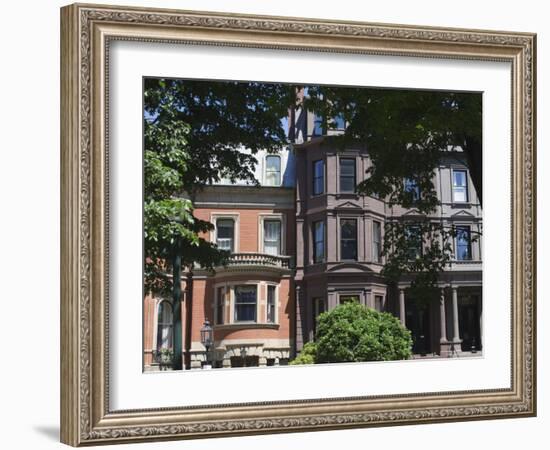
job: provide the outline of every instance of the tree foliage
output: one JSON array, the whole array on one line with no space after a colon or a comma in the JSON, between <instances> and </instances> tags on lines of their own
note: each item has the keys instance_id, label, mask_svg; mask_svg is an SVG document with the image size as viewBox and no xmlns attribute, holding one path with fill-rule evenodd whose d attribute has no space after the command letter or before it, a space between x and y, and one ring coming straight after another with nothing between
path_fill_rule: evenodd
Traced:
<instances>
[{"instance_id":1,"label":"tree foliage","mask_svg":"<svg viewBox=\"0 0 550 450\"><path fill-rule=\"evenodd\" d=\"M210 269L224 263L228 256L227 252L220 249L200 236L213 228L211 223L197 219L193 214L193 197L205 186L224 178L232 181L243 180L255 185L254 170L257 162L254 155L261 149L276 153L287 141L280 119L286 115L290 90L288 85L247 82L222 82L147 78L144 87L144 225L146 290L168 290L172 285L165 272L175 254L182 257L182 265L190 267L196 265Z\"/></svg>"},{"instance_id":2,"label":"tree foliage","mask_svg":"<svg viewBox=\"0 0 550 450\"><path fill-rule=\"evenodd\" d=\"M411 290L415 298L429 301L439 295L437 284L443 270L453 257L452 239L456 237L456 229L434 218L440 203L434 183L434 173L444 156L452 157L451 149L460 150L465 157L478 197L482 201L481 164L482 114L480 94L451 92L408 90L396 90L319 86L310 86L304 104L325 119L324 128L329 129L335 125L334 117L342 117L348 123L344 134L331 139L341 149L351 146L366 147L371 162L366 179L357 185L357 193L383 198L390 207L399 206L416 211L416 215L386 221L383 252L386 260L382 273L391 282L397 282L405 273L411 280ZM418 249L412 255L411 248Z\"/></svg>"},{"instance_id":3,"label":"tree foliage","mask_svg":"<svg viewBox=\"0 0 550 450\"><path fill-rule=\"evenodd\" d=\"M370 361L382 361L407 359L411 357L412 341L410 332L400 324L399 320L389 313L382 313L355 302L347 302L327 312L321 314L318 318L315 347L315 363Z\"/></svg>"},{"instance_id":4,"label":"tree foliage","mask_svg":"<svg viewBox=\"0 0 550 450\"><path fill-rule=\"evenodd\" d=\"M315 364L316 360L317 348L316 344L313 342L308 342L304 344L304 345L298 356L290 362L290 365L304 365Z\"/></svg>"}]
</instances>

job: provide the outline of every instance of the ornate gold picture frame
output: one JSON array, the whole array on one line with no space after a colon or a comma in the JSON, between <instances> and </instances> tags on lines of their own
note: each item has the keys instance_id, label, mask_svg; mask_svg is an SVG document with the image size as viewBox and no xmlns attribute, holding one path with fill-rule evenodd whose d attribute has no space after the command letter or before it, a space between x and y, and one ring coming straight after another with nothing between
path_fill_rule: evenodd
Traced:
<instances>
[{"instance_id":1,"label":"ornate gold picture frame","mask_svg":"<svg viewBox=\"0 0 550 450\"><path fill-rule=\"evenodd\" d=\"M72 446L173 439L185 439L252 434L309 431L361 427L534 416L536 412L536 294L535 127L536 35L528 33L438 28L217 13L74 4L61 10L61 411L61 441ZM114 41L128 41L267 49L461 60L474 64L478 61L507 62L511 67L511 151L511 200L511 328L510 387L504 388L331 398L293 399L278 401L115 410L110 405L109 366L109 327L116 325L109 322L109 220L109 49Z\"/></svg>"}]
</instances>

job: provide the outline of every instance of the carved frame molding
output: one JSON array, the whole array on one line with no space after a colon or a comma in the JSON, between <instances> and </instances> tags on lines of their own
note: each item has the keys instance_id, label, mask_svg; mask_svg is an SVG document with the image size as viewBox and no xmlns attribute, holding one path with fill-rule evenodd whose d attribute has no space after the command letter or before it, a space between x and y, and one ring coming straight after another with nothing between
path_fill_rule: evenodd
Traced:
<instances>
[{"instance_id":1,"label":"carved frame molding","mask_svg":"<svg viewBox=\"0 0 550 450\"><path fill-rule=\"evenodd\" d=\"M73 446L137 441L302 431L383 425L531 416L536 414L535 263L535 192L535 70L536 38L535 34L362 23L306 19L75 4L61 9L61 107L61 155L62 211L61 286L62 298L61 362L62 376L61 440ZM150 42L192 43L305 51L347 52L417 57L507 61L512 64L512 323L512 385L510 389L295 401L131 411L110 411L108 393L108 332L107 270L108 184L108 121L107 100L109 44L114 39Z\"/></svg>"}]
</instances>

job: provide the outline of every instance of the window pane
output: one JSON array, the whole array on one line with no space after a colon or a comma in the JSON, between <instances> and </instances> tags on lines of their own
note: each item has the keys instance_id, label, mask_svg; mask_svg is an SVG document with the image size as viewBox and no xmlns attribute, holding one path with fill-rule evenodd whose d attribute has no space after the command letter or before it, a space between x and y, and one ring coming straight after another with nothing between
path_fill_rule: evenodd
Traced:
<instances>
[{"instance_id":1,"label":"window pane","mask_svg":"<svg viewBox=\"0 0 550 450\"><path fill-rule=\"evenodd\" d=\"M217 236L216 243L220 249L228 250L233 252L234 230L234 219L218 219L216 223L217 227Z\"/></svg>"},{"instance_id":2,"label":"window pane","mask_svg":"<svg viewBox=\"0 0 550 450\"><path fill-rule=\"evenodd\" d=\"M324 191L324 160L318 160L313 163L313 194L316 195L322 194Z\"/></svg>"},{"instance_id":3,"label":"window pane","mask_svg":"<svg viewBox=\"0 0 550 450\"><path fill-rule=\"evenodd\" d=\"M158 311L157 344L157 350L163 349L172 348L172 307L170 303L166 301L163 301L159 304Z\"/></svg>"},{"instance_id":4,"label":"window pane","mask_svg":"<svg viewBox=\"0 0 550 450\"><path fill-rule=\"evenodd\" d=\"M355 176L355 159L347 158L346 159L342 158L340 161L340 164L341 174L345 176Z\"/></svg>"},{"instance_id":5,"label":"window pane","mask_svg":"<svg viewBox=\"0 0 550 450\"><path fill-rule=\"evenodd\" d=\"M381 261L381 254L382 250L381 245L381 223L373 220L373 259L376 263Z\"/></svg>"},{"instance_id":6,"label":"window pane","mask_svg":"<svg viewBox=\"0 0 550 450\"><path fill-rule=\"evenodd\" d=\"M276 286L271 285L267 285L267 322L272 323L276 322L275 321L275 294Z\"/></svg>"},{"instance_id":7,"label":"window pane","mask_svg":"<svg viewBox=\"0 0 550 450\"><path fill-rule=\"evenodd\" d=\"M272 255L280 255L281 226L281 222L278 220L264 220L264 253Z\"/></svg>"},{"instance_id":8,"label":"window pane","mask_svg":"<svg viewBox=\"0 0 550 450\"><path fill-rule=\"evenodd\" d=\"M346 260L357 260L357 223L356 219L342 219L340 228L341 254L341 259Z\"/></svg>"},{"instance_id":9,"label":"window pane","mask_svg":"<svg viewBox=\"0 0 550 450\"><path fill-rule=\"evenodd\" d=\"M340 161L340 192L354 192L356 185L356 176L355 178L356 170L356 163L355 159L347 158L341 158Z\"/></svg>"},{"instance_id":10,"label":"window pane","mask_svg":"<svg viewBox=\"0 0 550 450\"><path fill-rule=\"evenodd\" d=\"M466 186L466 176L465 171L456 170L453 172L454 176L454 186L462 186L462 187Z\"/></svg>"},{"instance_id":11,"label":"window pane","mask_svg":"<svg viewBox=\"0 0 550 450\"><path fill-rule=\"evenodd\" d=\"M216 324L223 324L224 322L224 304L225 296L224 287L220 287L217 289L216 302Z\"/></svg>"},{"instance_id":12,"label":"window pane","mask_svg":"<svg viewBox=\"0 0 550 450\"><path fill-rule=\"evenodd\" d=\"M380 312L383 310L383 296L377 295L375 295L375 309Z\"/></svg>"},{"instance_id":13,"label":"window pane","mask_svg":"<svg viewBox=\"0 0 550 450\"><path fill-rule=\"evenodd\" d=\"M281 171L280 166L281 164L279 156L272 155L266 157L266 185L276 186L280 185L281 181Z\"/></svg>"},{"instance_id":14,"label":"window pane","mask_svg":"<svg viewBox=\"0 0 550 450\"><path fill-rule=\"evenodd\" d=\"M340 130L345 128L345 120L343 116L341 115L337 115L332 118L332 127L333 127Z\"/></svg>"},{"instance_id":15,"label":"window pane","mask_svg":"<svg viewBox=\"0 0 550 450\"><path fill-rule=\"evenodd\" d=\"M470 227L466 226L460 226L456 228L457 235L456 238L456 256L457 260L471 260L471 244Z\"/></svg>"},{"instance_id":16,"label":"window pane","mask_svg":"<svg viewBox=\"0 0 550 450\"><path fill-rule=\"evenodd\" d=\"M359 303L359 296L357 295L341 295L339 296L340 304L342 304L350 302L354 302Z\"/></svg>"},{"instance_id":17,"label":"window pane","mask_svg":"<svg viewBox=\"0 0 550 450\"><path fill-rule=\"evenodd\" d=\"M356 220L354 219L346 219L341 221L341 237L345 239L355 239L356 237Z\"/></svg>"},{"instance_id":18,"label":"window pane","mask_svg":"<svg viewBox=\"0 0 550 450\"><path fill-rule=\"evenodd\" d=\"M406 178L404 184L404 188L405 192L409 192L412 194L413 200L418 200L420 197L420 189L415 179Z\"/></svg>"},{"instance_id":19,"label":"window pane","mask_svg":"<svg viewBox=\"0 0 550 450\"><path fill-rule=\"evenodd\" d=\"M235 321L256 321L257 286L235 286Z\"/></svg>"},{"instance_id":20,"label":"window pane","mask_svg":"<svg viewBox=\"0 0 550 450\"><path fill-rule=\"evenodd\" d=\"M456 187L454 188L453 189L453 197L454 201L459 202L465 202L467 201L466 188Z\"/></svg>"},{"instance_id":21,"label":"window pane","mask_svg":"<svg viewBox=\"0 0 550 450\"><path fill-rule=\"evenodd\" d=\"M420 227L416 226L409 226L405 232L405 236L407 241L408 249L408 255L410 259L416 259L422 255L422 238L421 231Z\"/></svg>"},{"instance_id":22,"label":"window pane","mask_svg":"<svg viewBox=\"0 0 550 450\"><path fill-rule=\"evenodd\" d=\"M267 170L274 171L280 171L280 157L275 155L271 155L273 156L267 156L266 159L266 164Z\"/></svg>"},{"instance_id":23,"label":"window pane","mask_svg":"<svg viewBox=\"0 0 550 450\"><path fill-rule=\"evenodd\" d=\"M320 221L314 223L314 244L313 249L314 253L313 258L314 256L314 262L322 262L325 256L324 243L325 239L324 222Z\"/></svg>"},{"instance_id":24,"label":"window pane","mask_svg":"<svg viewBox=\"0 0 550 450\"><path fill-rule=\"evenodd\" d=\"M453 170L453 201L458 202L468 202L467 176L467 172L464 170Z\"/></svg>"},{"instance_id":25,"label":"window pane","mask_svg":"<svg viewBox=\"0 0 550 450\"><path fill-rule=\"evenodd\" d=\"M314 126L313 135L318 136L324 135L323 134L323 121L322 117L316 114L315 113L314 120Z\"/></svg>"}]
</instances>

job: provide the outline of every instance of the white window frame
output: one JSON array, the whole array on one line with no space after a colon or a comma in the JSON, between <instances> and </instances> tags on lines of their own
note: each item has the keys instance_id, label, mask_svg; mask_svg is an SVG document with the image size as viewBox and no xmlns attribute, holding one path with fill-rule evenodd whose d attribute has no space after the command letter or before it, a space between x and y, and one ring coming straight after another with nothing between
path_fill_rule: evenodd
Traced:
<instances>
[{"instance_id":1,"label":"white window frame","mask_svg":"<svg viewBox=\"0 0 550 450\"><path fill-rule=\"evenodd\" d=\"M240 223L240 213L215 212L210 213L210 223L214 224L214 228L210 234L210 241L216 244L217 240L217 220L222 219L229 219L234 221L234 232L233 253L239 253L240 249L240 241L239 237Z\"/></svg>"},{"instance_id":2,"label":"white window frame","mask_svg":"<svg viewBox=\"0 0 550 450\"><path fill-rule=\"evenodd\" d=\"M258 231L258 245L259 253L265 253L264 242L264 221L268 220L279 220L281 224L280 233L280 245L279 252L277 256L284 256L286 253L286 242L285 238L286 222L286 215L282 213L269 213L263 214L263 213L258 215L259 220L258 221L259 226Z\"/></svg>"},{"instance_id":3,"label":"white window frame","mask_svg":"<svg viewBox=\"0 0 550 450\"><path fill-rule=\"evenodd\" d=\"M282 156L279 154L266 154L264 158L264 168L263 172L264 178L264 186L274 187L278 187L282 186L283 182L283 163ZM279 158L279 184L267 184L267 178L268 173L267 166L267 161L269 157L275 157Z\"/></svg>"},{"instance_id":4,"label":"white window frame","mask_svg":"<svg viewBox=\"0 0 550 450\"><path fill-rule=\"evenodd\" d=\"M451 200L452 204L466 204L470 203L470 192L469 173L468 169L460 167L451 167ZM454 172L465 172L466 188L466 201L459 201L455 200Z\"/></svg>"},{"instance_id":5,"label":"white window frame","mask_svg":"<svg viewBox=\"0 0 550 450\"><path fill-rule=\"evenodd\" d=\"M154 326L153 333L153 350L157 351L161 350L158 347L158 332L159 324L158 319L160 306L163 302L167 302L171 306L172 310L172 317L174 313L173 302L166 298L157 298L155 306ZM172 341L174 338L174 331L172 328ZM174 342L172 342L172 350L174 345Z\"/></svg>"},{"instance_id":6,"label":"white window frame","mask_svg":"<svg viewBox=\"0 0 550 450\"><path fill-rule=\"evenodd\" d=\"M230 288L231 307L230 309L231 321L228 323L235 324L255 324L262 323L258 321L259 317L260 295L260 282L235 282L229 286ZM238 286L254 286L256 289L256 321L235 321L236 300L235 289Z\"/></svg>"}]
</instances>

